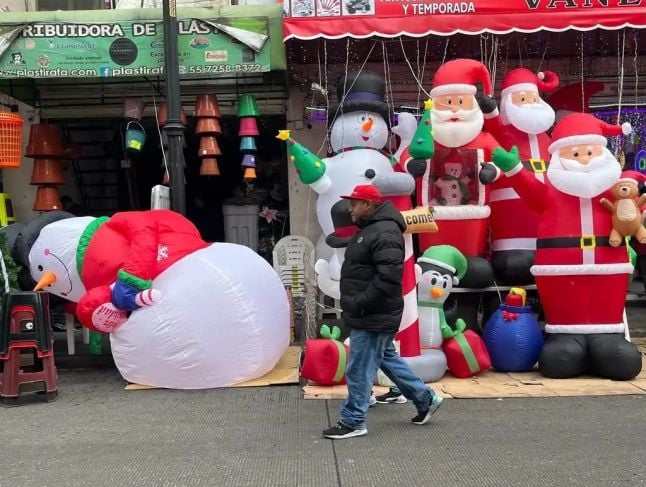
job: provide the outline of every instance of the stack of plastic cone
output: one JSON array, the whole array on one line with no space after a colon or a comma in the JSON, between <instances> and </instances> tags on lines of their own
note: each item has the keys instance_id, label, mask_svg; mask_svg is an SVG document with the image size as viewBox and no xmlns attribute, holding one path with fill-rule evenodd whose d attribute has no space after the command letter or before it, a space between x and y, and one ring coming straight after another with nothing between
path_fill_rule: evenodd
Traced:
<instances>
[{"instance_id":1,"label":"stack of plastic cone","mask_svg":"<svg viewBox=\"0 0 646 487\"><path fill-rule=\"evenodd\" d=\"M222 133L220 122L221 114L216 94L212 93L197 95L196 100L194 114L198 119L196 129L196 135L200 136L200 143L198 152L198 156L202 159L200 170L200 175L205 176L219 176L220 173L216 157L222 155L217 140L216 135Z\"/></svg>"},{"instance_id":2,"label":"stack of plastic cone","mask_svg":"<svg viewBox=\"0 0 646 487\"><path fill-rule=\"evenodd\" d=\"M256 118L260 115L255 97L252 95L243 95L239 97L237 115L240 120L239 135L241 138L240 151L243 155L242 164L244 171L243 179L248 182L256 179L255 162L255 157L257 149L254 137L259 136L259 132Z\"/></svg>"},{"instance_id":3,"label":"stack of plastic cone","mask_svg":"<svg viewBox=\"0 0 646 487\"><path fill-rule=\"evenodd\" d=\"M38 187L35 201L32 210L37 211L53 211L62 209L59 192L57 186L65 184L65 178L63 172L63 160L65 156L65 150L61 131L59 125L42 123L43 124L32 124L30 131L29 139L26 149L26 156L34 158L34 162L30 184Z\"/></svg>"}]
</instances>

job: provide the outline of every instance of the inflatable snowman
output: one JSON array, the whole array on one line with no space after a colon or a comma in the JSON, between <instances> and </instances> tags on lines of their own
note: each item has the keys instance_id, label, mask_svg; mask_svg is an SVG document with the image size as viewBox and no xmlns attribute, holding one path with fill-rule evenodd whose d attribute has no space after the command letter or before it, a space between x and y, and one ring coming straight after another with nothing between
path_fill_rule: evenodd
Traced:
<instances>
[{"instance_id":1,"label":"inflatable snowman","mask_svg":"<svg viewBox=\"0 0 646 487\"><path fill-rule=\"evenodd\" d=\"M165 210L117 213L111 218L74 217L65 212L53 212L31 222L18 237L14 248L19 262L28 268L38 287L77 303L76 313L83 326L109 334L115 362L123 377L130 382L168 388L195 389L227 386L262 376L274 367L289 344L289 307L285 291L277 275L265 261L247 247L222 243L209 244L203 241L194 225L177 213Z\"/></svg>"},{"instance_id":2,"label":"inflatable snowman","mask_svg":"<svg viewBox=\"0 0 646 487\"><path fill-rule=\"evenodd\" d=\"M290 138L288 131L281 131L278 138L287 141L290 158L296 167L302 182L309 185L318 195L317 216L323 233L316 247L320 258L316 265L318 286L326 295L339 299L340 270L344 257L345 248L332 248L325 242L325 238L336 233L332 218L332 207L341 200L340 195L350 194L355 186L361 184L372 184L378 187L383 196L411 195L416 184L410 174L394 171L393 164L398 160L382 151L389 141L389 109L384 100L385 82L380 76L369 72L351 73L337 83L338 104L331 106L328 116L330 127L330 144L334 155L321 160ZM399 130L395 130L401 138L400 147L407 147L416 128L415 116L402 114ZM345 232L357 231L349 228Z\"/></svg>"}]
</instances>

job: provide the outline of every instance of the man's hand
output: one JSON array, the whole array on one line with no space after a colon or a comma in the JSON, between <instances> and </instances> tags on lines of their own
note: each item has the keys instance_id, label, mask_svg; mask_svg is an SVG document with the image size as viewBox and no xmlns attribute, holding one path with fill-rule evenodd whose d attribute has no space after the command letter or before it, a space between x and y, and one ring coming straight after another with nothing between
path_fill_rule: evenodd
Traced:
<instances>
[{"instance_id":1,"label":"man's hand","mask_svg":"<svg viewBox=\"0 0 646 487\"><path fill-rule=\"evenodd\" d=\"M423 159L413 159L408 161L406 165L406 169L409 174L416 178L423 176L426 171L427 165L427 161Z\"/></svg>"},{"instance_id":2,"label":"man's hand","mask_svg":"<svg viewBox=\"0 0 646 487\"><path fill-rule=\"evenodd\" d=\"M476 98L479 106L483 114L487 114L494 113L497 109L497 104L494 98L489 96L481 95Z\"/></svg>"},{"instance_id":3,"label":"man's hand","mask_svg":"<svg viewBox=\"0 0 646 487\"><path fill-rule=\"evenodd\" d=\"M496 180L498 173L495 166L491 164L487 163L481 163L481 168L478 174L479 181L484 185L490 184Z\"/></svg>"},{"instance_id":4,"label":"man's hand","mask_svg":"<svg viewBox=\"0 0 646 487\"><path fill-rule=\"evenodd\" d=\"M495 165L502 171L506 173L512 170L520 164L520 160L518 148L515 146L508 152L501 147L496 148L492 153L492 160Z\"/></svg>"}]
</instances>

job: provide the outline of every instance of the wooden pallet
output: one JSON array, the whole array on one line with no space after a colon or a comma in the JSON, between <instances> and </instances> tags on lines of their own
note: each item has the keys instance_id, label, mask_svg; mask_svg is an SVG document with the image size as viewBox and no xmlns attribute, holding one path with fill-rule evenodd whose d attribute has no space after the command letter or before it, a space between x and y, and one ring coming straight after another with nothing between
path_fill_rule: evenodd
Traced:
<instances>
[{"instance_id":1,"label":"wooden pallet","mask_svg":"<svg viewBox=\"0 0 646 487\"><path fill-rule=\"evenodd\" d=\"M298 366L301 349L300 346L289 346L275 367L271 371L259 378L230 386L228 387L256 387L276 385L299 384L299 378ZM129 383L124 388L129 391L157 389L157 387L139 384Z\"/></svg>"},{"instance_id":2,"label":"wooden pallet","mask_svg":"<svg viewBox=\"0 0 646 487\"><path fill-rule=\"evenodd\" d=\"M439 381L429 384L441 395L448 398L501 398L524 397L560 397L614 395L635 395L646 394L646 357L642 357L642 370L639 376L630 381L614 381L590 377L583 377L571 379L549 379L544 377L537 371L522 373L504 373L492 371L488 371L476 377L465 379L458 379L447 374ZM347 395L347 386L338 386L330 387L308 384L304 388L304 399L344 399ZM636 338L633 342L639 347L642 352L646 353L646 338ZM384 387L376 386L372 389L376 395L383 393L388 389Z\"/></svg>"}]
</instances>

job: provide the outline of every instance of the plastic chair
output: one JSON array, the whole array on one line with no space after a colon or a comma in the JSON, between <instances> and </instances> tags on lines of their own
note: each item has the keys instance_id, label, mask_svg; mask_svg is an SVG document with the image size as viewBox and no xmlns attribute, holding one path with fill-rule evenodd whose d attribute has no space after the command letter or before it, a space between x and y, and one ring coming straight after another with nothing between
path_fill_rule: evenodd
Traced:
<instances>
[{"instance_id":1,"label":"plastic chair","mask_svg":"<svg viewBox=\"0 0 646 487\"><path fill-rule=\"evenodd\" d=\"M317 316L320 319L327 315L334 315L336 319L341 319L342 315L342 311L339 299L334 299L326 295L323 291L319 290L319 304ZM325 304L326 298L333 301L333 306L329 306Z\"/></svg>"},{"instance_id":2,"label":"plastic chair","mask_svg":"<svg viewBox=\"0 0 646 487\"><path fill-rule=\"evenodd\" d=\"M273 250L273 266L285 287L289 288L292 298L294 317L301 324L295 332L299 338L304 330L306 337L314 336L317 328L316 320L317 308L317 294L316 277L314 269L315 257L314 245L306 238L301 236L287 236L278 241Z\"/></svg>"},{"instance_id":3,"label":"plastic chair","mask_svg":"<svg viewBox=\"0 0 646 487\"><path fill-rule=\"evenodd\" d=\"M300 236L287 236L278 241L273 250L273 266L285 286L290 288L293 296L306 296L306 274L310 273L309 266L313 268L313 264L315 257L315 251L314 246L307 238Z\"/></svg>"}]
</instances>

